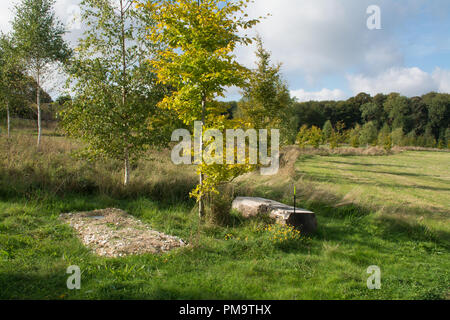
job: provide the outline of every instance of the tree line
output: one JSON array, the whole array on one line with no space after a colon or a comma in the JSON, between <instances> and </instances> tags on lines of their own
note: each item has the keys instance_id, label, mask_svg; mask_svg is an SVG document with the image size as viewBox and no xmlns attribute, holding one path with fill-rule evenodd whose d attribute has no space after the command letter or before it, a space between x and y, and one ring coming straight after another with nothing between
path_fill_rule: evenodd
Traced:
<instances>
[{"instance_id":1,"label":"tree line","mask_svg":"<svg viewBox=\"0 0 450 320\"><path fill-rule=\"evenodd\" d=\"M345 101L327 101L319 102L313 101L293 104L294 113L297 123L297 129L305 133L308 128L320 129L323 134L323 143L330 143L330 137L334 131L341 131L342 136L339 141L350 144L355 147L370 145L389 145L389 138L391 144L399 146L411 146L449 148L450 136L450 94L431 92L420 96L409 98L396 93L386 94L378 94L373 97L365 93L361 93Z\"/></svg>"}]
</instances>

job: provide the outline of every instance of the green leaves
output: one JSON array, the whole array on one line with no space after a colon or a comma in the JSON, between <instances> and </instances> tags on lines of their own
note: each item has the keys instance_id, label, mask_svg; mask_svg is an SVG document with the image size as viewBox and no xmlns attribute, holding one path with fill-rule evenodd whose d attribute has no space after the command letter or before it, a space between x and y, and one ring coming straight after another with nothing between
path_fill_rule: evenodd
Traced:
<instances>
[{"instance_id":1,"label":"green leaves","mask_svg":"<svg viewBox=\"0 0 450 320\"><path fill-rule=\"evenodd\" d=\"M15 8L15 16L12 24L13 28L14 40L21 53L29 62L35 68L42 67L51 62L57 61L62 62L67 60L70 54L70 50L62 37L65 33L65 29L61 23L55 16L53 10L54 0L23 0Z\"/></svg>"},{"instance_id":2,"label":"green leaves","mask_svg":"<svg viewBox=\"0 0 450 320\"><path fill-rule=\"evenodd\" d=\"M157 84L156 76L147 60L152 56L154 44L143 38L144 18L133 5L131 1L121 1L122 7L116 7L117 2L109 0L82 0L82 20L89 26L79 43L69 69L70 78L68 84L76 94L72 102L68 103L62 112L62 125L69 135L80 138L86 142L88 146L86 153L92 156L101 156L121 160L136 160L149 146L166 144L170 138L169 128L173 123L170 112L157 108L156 104L161 100L167 89L164 85Z\"/></svg>"},{"instance_id":3,"label":"green leaves","mask_svg":"<svg viewBox=\"0 0 450 320\"><path fill-rule=\"evenodd\" d=\"M15 102L22 97L24 93L24 88L27 79L24 73L24 66L22 61L17 53L17 49L13 44L9 36L1 34L0 39L0 108L4 107L9 108L14 100Z\"/></svg>"},{"instance_id":4,"label":"green leaves","mask_svg":"<svg viewBox=\"0 0 450 320\"><path fill-rule=\"evenodd\" d=\"M196 120L201 119L202 108L201 104L203 97L210 101L222 95L227 86L243 86L248 70L234 61L233 49L240 43L245 43L251 39L237 35L240 30L256 22L256 20L245 20L238 15L243 13L246 5L244 1L237 2L212 0L198 2L196 1L181 0L173 1L148 2L143 8L156 23L149 26L149 38L162 44L156 58L152 62L156 70L160 82L173 86L177 90L170 96L165 98L160 107L169 108L176 111L182 121L190 125ZM186 108L191 111L185 113Z\"/></svg>"},{"instance_id":5,"label":"green leaves","mask_svg":"<svg viewBox=\"0 0 450 320\"><path fill-rule=\"evenodd\" d=\"M244 89L244 96L238 106L240 114L247 122L251 123L256 128L266 129L273 128L281 129L283 140L290 140L288 133L291 127L296 126L291 122L293 117L290 113L292 110L292 101L287 85L282 79L280 73L281 64L271 65L270 60L270 53L264 49L262 40L258 36L257 41L258 48L256 54L258 59L256 69L249 73L249 79L248 84Z\"/></svg>"},{"instance_id":6,"label":"green leaves","mask_svg":"<svg viewBox=\"0 0 450 320\"><path fill-rule=\"evenodd\" d=\"M208 0L199 1L185 0L168 0L164 1L149 1L141 7L155 23L148 26L149 33L148 38L161 44L156 56L151 62L156 71L159 82L173 87L174 91L163 99L158 105L162 109L173 110L179 119L188 126L192 126L195 121L204 121L204 129L211 128L222 130L235 127L236 123L227 119L223 115L223 110L215 107L215 98L223 96L226 88L230 86L243 87L248 77L249 71L235 60L233 52L237 45L251 43L251 38L239 36L239 32L256 24L259 20L249 20L245 15L245 11L248 1L230 1ZM218 184L231 180L237 176L251 169L251 166L239 165L206 165L203 161L198 168L201 182L192 193L200 202L204 194L216 191Z\"/></svg>"}]
</instances>

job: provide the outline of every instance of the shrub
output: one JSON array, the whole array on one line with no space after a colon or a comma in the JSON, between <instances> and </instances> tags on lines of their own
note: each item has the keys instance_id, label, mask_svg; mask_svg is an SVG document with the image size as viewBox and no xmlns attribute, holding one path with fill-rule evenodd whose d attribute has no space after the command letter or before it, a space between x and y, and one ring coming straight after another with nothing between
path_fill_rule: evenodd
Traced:
<instances>
[{"instance_id":1,"label":"shrub","mask_svg":"<svg viewBox=\"0 0 450 320\"><path fill-rule=\"evenodd\" d=\"M386 151L390 151L392 148L392 140L390 135L389 134L384 137L383 147Z\"/></svg>"},{"instance_id":2,"label":"shrub","mask_svg":"<svg viewBox=\"0 0 450 320\"><path fill-rule=\"evenodd\" d=\"M352 147L357 148L360 146L360 142L359 139L361 130L361 126L358 124L357 124L354 129L350 130L349 135L349 142Z\"/></svg>"},{"instance_id":3,"label":"shrub","mask_svg":"<svg viewBox=\"0 0 450 320\"><path fill-rule=\"evenodd\" d=\"M365 146L370 145L375 146L377 143L377 138L378 134L377 129L373 121L366 123L363 127L361 131L360 138L360 144Z\"/></svg>"},{"instance_id":4,"label":"shrub","mask_svg":"<svg viewBox=\"0 0 450 320\"><path fill-rule=\"evenodd\" d=\"M447 146L446 131L445 129L441 129L438 142L438 148L441 149L445 149Z\"/></svg>"},{"instance_id":5,"label":"shrub","mask_svg":"<svg viewBox=\"0 0 450 320\"><path fill-rule=\"evenodd\" d=\"M309 129L305 124L304 126L302 126L299 133L297 137L297 142L301 148L305 148L306 145L310 145L317 149L320 145L322 142L323 137L322 135L322 131L319 127L313 126Z\"/></svg>"},{"instance_id":6,"label":"shrub","mask_svg":"<svg viewBox=\"0 0 450 320\"><path fill-rule=\"evenodd\" d=\"M296 229L293 226L287 225L272 224L258 230L262 232L267 235L269 241L274 245L279 248L283 250L298 248L303 245L305 241L309 240L303 236L300 231Z\"/></svg>"},{"instance_id":7,"label":"shrub","mask_svg":"<svg viewBox=\"0 0 450 320\"><path fill-rule=\"evenodd\" d=\"M312 146L317 149L320 145L322 142L322 130L319 128L315 126L313 126L309 131L309 139L308 143Z\"/></svg>"},{"instance_id":8,"label":"shrub","mask_svg":"<svg viewBox=\"0 0 450 320\"><path fill-rule=\"evenodd\" d=\"M414 130L410 132L405 136L404 136L402 144L405 146L414 146L418 145L417 136Z\"/></svg>"},{"instance_id":9,"label":"shrub","mask_svg":"<svg viewBox=\"0 0 450 320\"><path fill-rule=\"evenodd\" d=\"M323 130L322 128L324 142L328 142L332 134L333 130L334 130L330 120L328 120L323 127Z\"/></svg>"},{"instance_id":10,"label":"shrub","mask_svg":"<svg viewBox=\"0 0 450 320\"><path fill-rule=\"evenodd\" d=\"M436 147L437 142L432 132L432 130L430 126L428 126L425 131L425 133L421 136L418 137L417 141L417 145L423 147L429 148L433 148Z\"/></svg>"},{"instance_id":11,"label":"shrub","mask_svg":"<svg viewBox=\"0 0 450 320\"><path fill-rule=\"evenodd\" d=\"M208 196L208 200L207 217L210 223L217 225L225 225L229 222L232 205L233 197L232 192L225 187L221 187L218 193L212 193Z\"/></svg>"},{"instance_id":12,"label":"shrub","mask_svg":"<svg viewBox=\"0 0 450 320\"><path fill-rule=\"evenodd\" d=\"M347 139L347 135L345 131L344 132L345 124L342 122L337 122L336 127L332 132L330 139L330 148L333 150L339 147L340 144L345 142Z\"/></svg>"},{"instance_id":13,"label":"shrub","mask_svg":"<svg viewBox=\"0 0 450 320\"><path fill-rule=\"evenodd\" d=\"M300 129L300 130L297 136L297 144L298 144L300 148L305 148L305 147L307 144L309 137L308 129L307 125L303 125Z\"/></svg>"},{"instance_id":14,"label":"shrub","mask_svg":"<svg viewBox=\"0 0 450 320\"><path fill-rule=\"evenodd\" d=\"M398 128L394 130L393 130L391 134L392 144L396 146L403 146L404 144L405 137L403 132L403 128Z\"/></svg>"},{"instance_id":15,"label":"shrub","mask_svg":"<svg viewBox=\"0 0 450 320\"><path fill-rule=\"evenodd\" d=\"M391 150L392 146L392 140L390 134L390 130L389 126L386 123L380 131L378 137L378 144L388 151Z\"/></svg>"},{"instance_id":16,"label":"shrub","mask_svg":"<svg viewBox=\"0 0 450 320\"><path fill-rule=\"evenodd\" d=\"M446 138L447 148L450 149L450 128L447 128L446 131L445 136Z\"/></svg>"}]
</instances>

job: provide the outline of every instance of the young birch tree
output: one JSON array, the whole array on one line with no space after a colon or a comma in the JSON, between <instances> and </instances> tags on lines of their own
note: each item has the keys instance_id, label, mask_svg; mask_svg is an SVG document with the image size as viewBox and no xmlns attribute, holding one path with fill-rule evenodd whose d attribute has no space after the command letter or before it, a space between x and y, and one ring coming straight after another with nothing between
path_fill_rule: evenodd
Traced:
<instances>
[{"instance_id":1,"label":"young birch tree","mask_svg":"<svg viewBox=\"0 0 450 320\"><path fill-rule=\"evenodd\" d=\"M239 125L227 120L220 108L216 108L214 101L218 96L223 96L225 89L229 86L243 87L249 71L236 61L233 52L238 44L248 45L252 40L246 36L240 36L238 31L252 28L259 20L249 20L244 12L249 1L191 0L169 0L165 1L148 1L143 8L157 22L149 27L150 37L153 41L163 44L157 57L153 62L160 82L171 86L176 90L163 99L159 107L174 110L179 118L189 127L193 127L195 120L203 123L199 149L200 157L196 163L198 167L199 183L197 187L190 195L197 198L200 219L205 215L204 196L211 192L216 192L217 185L233 178L245 171L249 167L236 165L206 164L202 155L205 148L203 134L208 127L220 130Z\"/></svg>"},{"instance_id":2,"label":"young birch tree","mask_svg":"<svg viewBox=\"0 0 450 320\"><path fill-rule=\"evenodd\" d=\"M86 155L109 157L123 162L124 174L123 182L126 187L130 181L130 162L136 160L150 145L159 145L169 141L170 135L168 127L171 120L167 113L155 106L161 100L165 92L165 87L156 83L156 76L148 62L152 55L154 45L143 36L145 29L142 23L142 17L131 0L82 0L81 5L83 22L87 28L75 51L69 71L71 90L75 92L75 97L62 111L62 124L68 134L83 139L87 144Z\"/></svg>"},{"instance_id":3,"label":"young birch tree","mask_svg":"<svg viewBox=\"0 0 450 320\"><path fill-rule=\"evenodd\" d=\"M23 87L26 80L20 58L11 42L11 39L6 35L1 34L0 39L0 107L5 108L7 117L7 137L10 138L11 124L10 117L12 103L23 94Z\"/></svg>"},{"instance_id":4,"label":"young birch tree","mask_svg":"<svg viewBox=\"0 0 450 320\"><path fill-rule=\"evenodd\" d=\"M56 17L53 10L54 0L22 0L15 8L15 16L12 23L13 29L13 39L22 56L25 60L27 69L30 74L34 79L36 84L36 97L38 132L37 145L39 148L41 140L41 102L40 95L42 87L50 70L49 67L58 62L65 62L70 55L70 51L67 44L63 39L65 31L64 27Z\"/></svg>"}]
</instances>

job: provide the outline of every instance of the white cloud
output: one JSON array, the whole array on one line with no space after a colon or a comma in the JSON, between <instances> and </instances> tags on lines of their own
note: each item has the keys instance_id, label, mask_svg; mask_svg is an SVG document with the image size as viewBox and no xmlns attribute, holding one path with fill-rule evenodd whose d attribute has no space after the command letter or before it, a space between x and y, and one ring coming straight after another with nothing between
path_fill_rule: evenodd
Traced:
<instances>
[{"instance_id":1,"label":"white cloud","mask_svg":"<svg viewBox=\"0 0 450 320\"><path fill-rule=\"evenodd\" d=\"M248 13L251 18L272 14L256 26L252 32L258 32L263 38L265 47L272 52L272 62L282 62L284 76L295 89L306 84L321 88L343 88L346 84L330 85L326 79L350 73L355 75L346 77L352 91L384 92L399 91L407 95L414 95L431 90L450 92L450 71L437 69L431 74L416 68L404 68L404 53L408 51L427 56L437 48L429 49L434 43L445 43L432 38L426 43L422 38L418 39L405 37L405 30L409 33L408 23L415 23L421 14L426 13L447 22L450 10L450 1L446 0L427 1L423 0L394 1L390 0L347 0L258 0L249 7ZM310 91L298 90L292 93L300 99L341 99L349 95L338 89L333 90L325 89L315 92L309 88L304 88ZM55 7L56 14L64 24L70 24L81 0L56 0ZM367 17L366 8L374 3L381 7L382 30L368 30L366 24ZM11 11L7 10L20 0L2 0L2 9L0 13L0 27L3 32L10 31ZM239 61L249 67L253 67L255 61L254 46L239 48L237 54ZM65 37L73 46L82 34L82 30L72 29ZM230 90L229 94L235 98L239 97L237 90ZM380 74L378 70L388 70Z\"/></svg>"},{"instance_id":2,"label":"white cloud","mask_svg":"<svg viewBox=\"0 0 450 320\"><path fill-rule=\"evenodd\" d=\"M362 67L363 70L367 70L369 73L373 73L375 71L381 70L386 68L386 66L393 66L398 64L403 61L403 56L399 50L393 45L388 45L384 44L386 45L372 46L364 54L364 64ZM364 67L368 65L370 67Z\"/></svg>"},{"instance_id":3,"label":"white cloud","mask_svg":"<svg viewBox=\"0 0 450 320\"><path fill-rule=\"evenodd\" d=\"M450 70L445 70L438 68L436 68L432 75L433 79L436 83L438 87L437 91L444 93L450 93Z\"/></svg>"},{"instance_id":4,"label":"white cloud","mask_svg":"<svg viewBox=\"0 0 450 320\"><path fill-rule=\"evenodd\" d=\"M76 42L77 38L81 36L81 29L77 29L76 20L74 24L74 18L78 15L79 11L79 5L82 0L56 0L54 7L55 13L57 17L70 31L65 35L66 40L73 44L77 43ZM10 22L14 19L14 6L20 2L19 0L7 0L2 0L2 5L3 10L0 10L0 30L5 33L12 31L12 27ZM7 3L3 4L4 1Z\"/></svg>"},{"instance_id":5,"label":"white cloud","mask_svg":"<svg viewBox=\"0 0 450 320\"><path fill-rule=\"evenodd\" d=\"M77 11L78 6L82 0L56 0L54 7L55 13L58 19L65 25L69 25L72 20L74 15ZM12 31L11 21L14 19L14 6L20 2L19 0L8 0L6 1L2 0L2 6L3 10L0 10L0 31L7 33ZM54 99L62 92L62 88L65 80L65 76L59 69L55 68L50 74L43 87ZM80 37L82 30L74 29L68 32L65 36L66 40L73 45L78 37Z\"/></svg>"},{"instance_id":6,"label":"white cloud","mask_svg":"<svg viewBox=\"0 0 450 320\"><path fill-rule=\"evenodd\" d=\"M291 91L291 96L296 97L299 102L312 101L317 101L338 100L342 100L347 98L347 96L342 90L338 89L331 90L325 88L320 91L312 92L308 92L303 89Z\"/></svg>"},{"instance_id":7,"label":"white cloud","mask_svg":"<svg viewBox=\"0 0 450 320\"><path fill-rule=\"evenodd\" d=\"M1 32L6 33L10 32L12 28L10 22L13 18L13 10L14 6L17 2L17 0L8 0L10 1L6 1L6 5L2 0L2 10L0 10L0 28Z\"/></svg>"},{"instance_id":8,"label":"white cloud","mask_svg":"<svg viewBox=\"0 0 450 320\"><path fill-rule=\"evenodd\" d=\"M353 94L364 92L374 95L378 93L383 93L387 94L393 92L397 92L409 97L424 94L431 91L446 92L450 92L450 71L437 68L432 74L428 73L416 67L408 68L401 68L395 67L386 70L374 76L369 76L361 74L346 76Z\"/></svg>"},{"instance_id":9,"label":"white cloud","mask_svg":"<svg viewBox=\"0 0 450 320\"><path fill-rule=\"evenodd\" d=\"M403 60L399 44L393 37L393 33L385 30L392 31L397 21L392 17L400 10L406 9L389 1L380 0L382 11L382 30L370 31L366 25L367 16L366 9L374 0L343 1L339 0L285 0L281 1L265 0L257 0L249 9L249 16L254 17L263 16L268 13L272 14L254 28L262 36L266 47L273 53L273 60L282 62L287 73L315 80L323 75L341 73L356 67L356 71L372 72L402 64ZM254 63L253 47L241 48L238 52L238 56L248 67Z\"/></svg>"}]
</instances>

